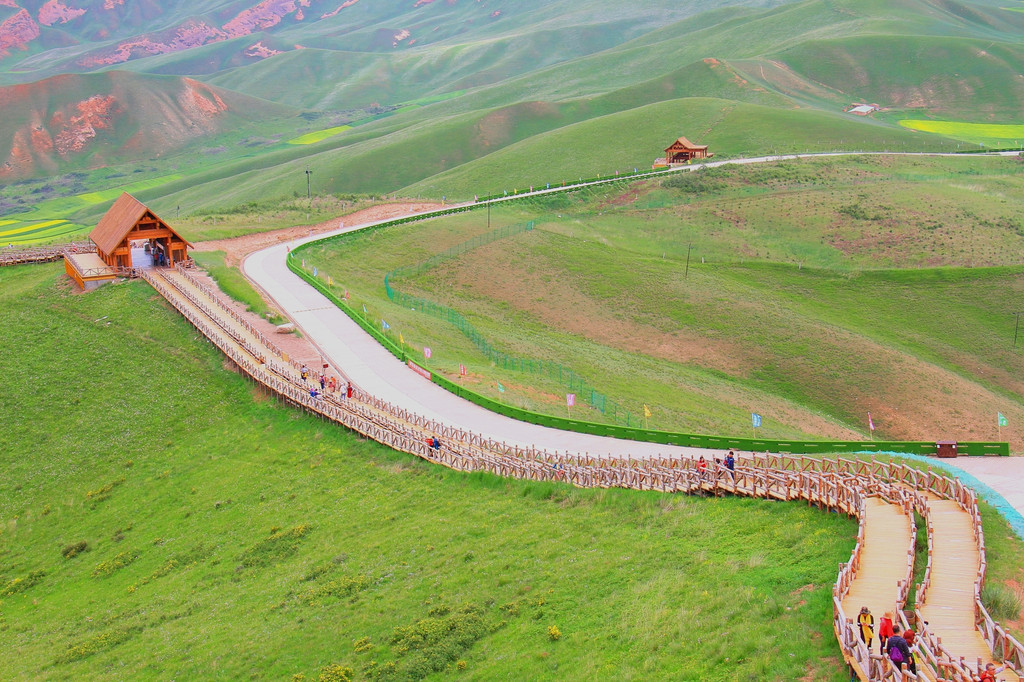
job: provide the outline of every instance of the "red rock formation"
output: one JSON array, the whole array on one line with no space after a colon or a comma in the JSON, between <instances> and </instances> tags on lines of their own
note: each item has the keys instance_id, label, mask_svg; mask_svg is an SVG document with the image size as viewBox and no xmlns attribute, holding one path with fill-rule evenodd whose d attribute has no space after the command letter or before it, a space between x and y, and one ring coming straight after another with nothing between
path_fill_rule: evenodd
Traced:
<instances>
[{"instance_id":1,"label":"red rock formation","mask_svg":"<svg viewBox=\"0 0 1024 682\"><path fill-rule=\"evenodd\" d=\"M40 29L27 10L22 9L0 24L0 57L9 56L11 48L25 49L29 43L40 35Z\"/></svg>"},{"instance_id":2,"label":"red rock formation","mask_svg":"<svg viewBox=\"0 0 1024 682\"><path fill-rule=\"evenodd\" d=\"M228 36L223 32L199 20L189 20L169 32L155 36L143 36L125 41L103 52L82 58L77 63L82 66L89 67L111 65L125 62L135 57L175 52L223 40Z\"/></svg>"},{"instance_id":3,"label":"red rock formation","mask_svg":"<svg viewBox=\"0 0 1024 682\"><path fill-rule=\"evenodd\" d=\"M71 115L65 124L62 116L58 113L51 120L51 128L59 128L54 141L54 148L61 157L67 159L73 152L80 152L86 147L90 140L96 137L97 131L110 128L116 115L122 112L116 100L112 95L96 95L76 104L77 115Z\"/></svg>"},{"instance_id":4,"label":"red rock formation","mask_svg":"<svg viewBox=\"0 0 1024 682\"><path fill-rule=\"evenodd\" d=\"M264 0L257 5L242 12L223 26L223 30L231 37L237 37L251 34L252 32L267 29L280 23L285 16L300 11L300 7L308 8L311 0Z\"/></svg>"},{"instance_id":5,"label":"red rock formation","mask_svg":"<svg viewBox=\"0 0 1024 682\"><path fill-rule=\"evenodd\" d=\"M281 51L272 49L264 45L262 41L260 41L248 47L244 52L245 56L250 57L264 59L282 53Z\"/></svg>"},{"instance_id":6,"label":"red rock formation","mask_svg":"<svg viewBox=\"0 0 1024 682\"><path fill-rule=\"evenodd\" d=\"M51 26L56 23L65 23L86 14L87 10L72 8L64 4L58 0L49 0L39 8L38 19L39 23L47 26Z\"/></svg>"},{"instance_id":7,"label":"red rock formation","mask_svg":"<svg viewBox=\"0 0 1024 682\"><path fill-rule=\"evenodd\" d=\"M332 17L338 14L342 10L346 8L355 4L359 0L346 0L336 9L331 12L323 14L320 18L323 19Z\"/></svg>"}]
</instances>

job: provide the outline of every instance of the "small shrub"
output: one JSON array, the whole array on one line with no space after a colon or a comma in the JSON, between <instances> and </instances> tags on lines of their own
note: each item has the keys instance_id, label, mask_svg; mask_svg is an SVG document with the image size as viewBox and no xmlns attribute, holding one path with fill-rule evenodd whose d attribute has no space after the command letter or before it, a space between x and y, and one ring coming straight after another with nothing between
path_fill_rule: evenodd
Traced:
<instances>
[{"instance_id":1,"label":"small shrub","mask_svg":"<svg viewBox=\"0 0 1024 682\"><path fill-rule=\"evenodd\" d=\"M467 667L467 662L464 660L459 660L456 664L456 668L461 671L466 669Z\"/></svg>"},{"instance_id":2,"label":"small shrub","mask_svg":"<svg viewBox=\"0 0 1024 682\"><path fill-rule=\"evenodd\" d=\"M93 507L98 503L108 499L113 490L125 482L125 478L122 477L105 485L98 489L86 492L86 499L90 501Z\"/></svg>"},{"instance_id":3,"label":"small shrub","mask_svg":"<svg viewBox=\"0 0 1024 682\"><path fill-rule=\"evenodd\" d=\"M93 572L94 577L108 576L117 571L133 563L139 556L136 552L127 551L118 554L110 560L98 563Z\"/></svg>"},{"instance_id":4,"label":"small shrub","mask_svg":"<svg viewBox=\"0 0 1024 682\"><path fill-rule=\"evenodd\" d=\"M69 559L74 557L81 553L89 550L88 542L83 540L76 543L69 544L63 548L62 553L65 559Z\"/></svg>"},{"instance_id":5,"label":"small shrub","mask_svg":"<svg viewBox=\"0 0 1024 682\"><path fill-rule=\"evenodd\" d=\"M6 597L26 590L39 583L46 574L43 570L31 571L25 578L15 578L7 583L0 591L0 597Z\"/></svg>"},{"instance_id":6,"label":"small shrub","mask_svg":"<svg viewBox=\"0 0 1024 682\"><path fill-rule=\"evenodd\" d=\"M254 567L267 565L281 560L294 553L298 548L299 543L311 528L309 524L302 524L293 528L285 530L273 529L269 536L244 552L240 558L243 567Z\"/></svg>"},{"instance_id":7,"label":"small shrub","mask_svg":"<svg viewBox=\"0 0 1024 682\"><path fill-rule=\"evenodd\" d=\"M548 627L548 634L549 638L553 641L558 641L561 637L561 633L557 625L552 625Z\"/></svg>"},{"instance_id":8,"label":"small shrub","mask_svg":"<svg viewBox=\"0 0 1024 682\"><path fill-rule=\"evenodd\" d=\"M325 667L320 671L319 682L351 682L353 673L353 669L337 664L332 664Z\"/></svg>"},{"instance_id":9,"label":"small shrub","mask_svg":"<svg viewBox=\"0 0 1024 682\"><path fill-rule=\"evenodd\" d=\"M982 601L994 620L1004 622L1018 619L1022 606L1021 596L1003 584L991 582L986 584L982 591Z\"/></svg>"},{"instance_id":10,"label":"small shrub","mask_svg":"<svg viewBox=\"0 0 1024 682\"><path fill-rule=\"evenodd\" d=\"M371 642L369 637L363 637L359 639L354 641L354 650L357 652L363 652L372 650L374 648Z\"/></svg>"}]
</instances>

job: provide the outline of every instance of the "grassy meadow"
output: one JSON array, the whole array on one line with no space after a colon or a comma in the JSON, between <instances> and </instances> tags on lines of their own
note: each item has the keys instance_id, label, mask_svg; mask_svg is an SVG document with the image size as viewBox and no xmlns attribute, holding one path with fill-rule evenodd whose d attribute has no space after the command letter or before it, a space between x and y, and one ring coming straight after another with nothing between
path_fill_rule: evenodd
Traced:
<instances>
[{"instance_id":1,"label":"grassy meadow","mask_svg":"<svg viewBox=\"0 0 1024 682\"><path fill-rule=\"evenodd\" d=\"M1012 426L1001 433L1019 452L1024 411L1010 308L1024 290L1023 169L1018 159L865 157L861 159L820 159L721 169L553 196L491 209L492 228L533 218L537 229L468 252L421 275L392 282L397 289L459 310L494 346L514 356L561 363L587 378L596 389L640 416L645 403L652 409L651 427L750 436L750 411L766 417L759 433L766 437L868 438L867 413L872 413L878 439L996 439L995 412L1006 414ZM565 415L565 388L555 380L492 366L453 325L388 302L383 289L384 272L416 263L487 230L484 209L467 214L360 235L304 252L307 264L332 278L376 319L384 318L411 348L431 347L433 367L456 378L461 363L468 367L464 383L483 393L529 409ZM581 405L572 416L601 422L604 416Z\"/></svg>"},{"instance_id":2,"label":"grassy meadow","mask_svg":"<svg viewBox=\"0 0 1024 682\"><path fill-rule=\"evenodd\" d=\"M87 295L73 294L56 264L2 269L0 279L0 318L7 339L17 339L25 351L0 360L6 383L0 402L0 454L5 494L0 497L0 642L19 655L0 660L0 677L7 679L187 678L192 679L314 679L330 664L349 667L363 680L670 678L797 679L844 680L831 630L830 590L838 562L848 558L856 528L854 521L795 504L737 499L705 499L611 490L592 491L458 474L420 462L269 400L225 365L223 357L141 281L107 286Z\"/></svg>"}]
</instances>

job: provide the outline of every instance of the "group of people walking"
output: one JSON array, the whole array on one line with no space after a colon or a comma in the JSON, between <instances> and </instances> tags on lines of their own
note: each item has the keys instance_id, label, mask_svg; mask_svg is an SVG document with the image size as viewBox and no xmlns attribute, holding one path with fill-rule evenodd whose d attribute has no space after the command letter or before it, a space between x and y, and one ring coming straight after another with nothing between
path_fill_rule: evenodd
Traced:
<instances>
[{"instance_id":1,"label":"group of people walking","mask_svg":"<svg viewBox=\"0 0 1024 682\"><path fill-rule=\"evenodd\" d=\"M724 466L728 470L734 481L736 477L735 472L736 459L733 451L729 450L724 460L720 460L716 457L714 461L716 468ZM696 464L696 469L703 479L708 469L709 464L702 454Z\"/></svg>"},{"instance_id":2,"label":"group of people walking","mask_svg":"<svg viewBox=\"0 0 1024 682\"><path fill-rule=\"evenodd\" d=\"M304 383L308 383L312 378L314 381L314 385L310 390L310 397L317 398L328 394L333 395L342 391L341 384L341 380L333 376L329 376L324 373L320 373L318 377L314 377L307 366L303 364L300 369L300 375ZM346 383L343 391L344 395L342 397L352 398L353 394L353 388L351 383ZM318 381L320 387L319 392L316 388L315 383Z\"/></svg>"},{"instance_id":3,"label":"group of people walking","mask_svg":"<svg viewBox=\"0 0 1024 682\"><path fill-rule=\"evenodd\" d=\"M901 634L897 629L893 611L886 611L878 624L877 635L879 642L879 653L889 659L895 668L901 670L905 669L917 675L917 670L915 654L912 649L917 639L915 631L907 627ZM869 608L864 605L858 616L858 625L861 638L870 652L876 636L875 619ZM998 682L996 675L1010 667L1008 663L998 669L994 663L989 663L973 678L977 682Z\"/></svg>"}]
</instances>

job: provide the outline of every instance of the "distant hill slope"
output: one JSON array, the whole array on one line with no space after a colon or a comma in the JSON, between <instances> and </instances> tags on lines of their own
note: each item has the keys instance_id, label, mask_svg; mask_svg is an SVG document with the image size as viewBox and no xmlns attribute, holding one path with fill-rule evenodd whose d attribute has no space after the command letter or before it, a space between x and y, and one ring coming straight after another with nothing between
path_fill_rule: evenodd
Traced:
<instances>
[{"instance_id":1,"label":"distant hill slope","mask_svg":"<svg viewBox=\"0 0 1024 682\"><path fill-rule=\"evenodd\" d=\"M66 169L95 167L117 161L153 158L229 129L244 122L294 113L285 107L223 90L188 78L157 77L115 71L99 74L58 76L32 84L0 88L0 180L12 180L61 172Z\"/></svg>"}]
</instances>

